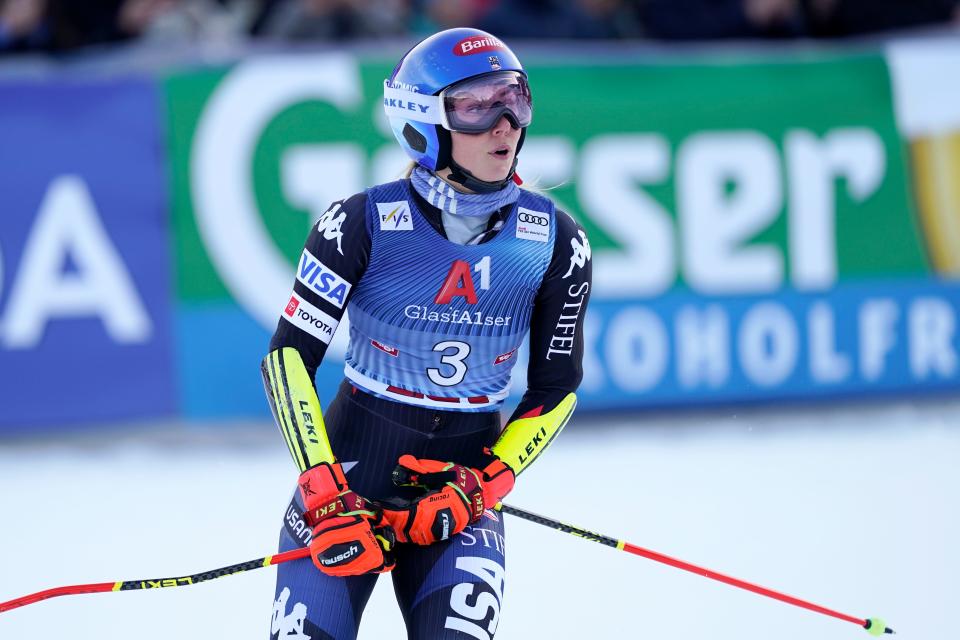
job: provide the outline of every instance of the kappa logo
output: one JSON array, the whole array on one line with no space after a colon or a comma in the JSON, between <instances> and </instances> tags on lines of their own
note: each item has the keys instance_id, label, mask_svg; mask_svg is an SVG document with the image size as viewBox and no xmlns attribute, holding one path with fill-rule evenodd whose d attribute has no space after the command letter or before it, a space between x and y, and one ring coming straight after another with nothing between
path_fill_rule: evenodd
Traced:
<instances>
[{"instance_id":1,"label":"kappa logo","mask_svg":"<svg viewBox=\"0 0 960 640\"><path fill-rule=\"evenodd\" d=\"M346 216L346 212L341 210L341 203L337 202L333 206L320 216L317 223L317 231L327 240L336 240L338 252L343 256L342 245L342 238L343 234L341 228Z\"/></svg>"},{"instance_id":2,"label":"kappa logo","mask_svg":"<svg viewBox=\"0 0 960 640\"><path fill-rule=\"evenodd\" d=\"M338 324L337 320L322 311L299 296L294 291L284 311L284 319L325 343L329 345Z\"/></svg>"},{"instance_id":3,"label":"kappa logo","mask_svg":"<svg viewBox=\"0 0 960 640\"><path fill-rule=\"evenodd\" d=\"M413 221L409 204L407 201L396 201L398 202L376 203L380 221L380 229L383 231L394 231L413 230Z\"/></svg>"},{"instance_id":4,"label":"kappa logo","mask_svg":"<svg viewBox=\"0 0 960 640\"><path fill-rule=\"evenodd\" d=\"M343 308L352 285L322 262L306 249L303 250L296 278L305 285L338 308Z\"/></svg>"},{"instance_id":5,"label":"kappa logo","mask_svg":"<svg viewBox=\"0 0 960 640\"><path fill-rule=\"evenodd\" d=\"M581 241L578 241L577 238L571 238L572 253L570 259L570 265L566 273L563 277L565 279L571 275L575 266L579 268L583 268L588 260L590 260L592 254L589 242L583 230L577 230Z\"/></svg>"},{"instance_id":6,"label":"kappa logo","mask_svg":"<svg viewBox=\"0 0 960 640\"><path fill-rule=\"evenodd\" d=\"M307 617L307 608L305 604L299 602L294 604L290 615L285 612L292 593L288 587L284 587L274 603L271 619L271 635L276 634L277 638L300 640L311 640L310 636L306 635L303 627Z\"/></svg>"},{"instance_id":7,"label":"kappa logo","mask_svg":"<svg viewBox=\"0 0 960 640\"><path fill-rule=\"evenodd\" d=\"M551 221L549 214L520 207L518 207L517 223L516 230L516 238L521 239L530 240L540 242L547 242L549 238L550 225Z\"/></svg>"}]
</instances>

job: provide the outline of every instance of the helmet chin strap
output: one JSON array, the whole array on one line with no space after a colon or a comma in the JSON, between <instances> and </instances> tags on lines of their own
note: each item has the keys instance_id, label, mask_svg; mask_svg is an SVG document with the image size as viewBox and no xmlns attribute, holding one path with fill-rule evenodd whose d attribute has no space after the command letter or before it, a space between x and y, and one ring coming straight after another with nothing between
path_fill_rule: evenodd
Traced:
<instances>
[{"instance_id":1,"label":"helmet chin strap","mask_svg":"<svg viewBox=\"0 0 960 640\"><path fill-rule=\"evenodd\" d=\"M479 179L459 164L451 157L448 163L451 172L447 179L454 182L461 184L466 188L477 193L489 193L498 191L502 189L510 183L514 176L517 163L517 159L515 156L510 170L505 178L499 181L486 181Z\"/></svg>"},{"instance_id":2,"label":"helmet chin strap","mask_svg":"<svg viewBox=\"0 0 960 640\"><path fill-rule=\"evenodd\" d=\"M438 168L450 167L451 173L446 179L460 184L472 191L478 193L488 193L498 191L507 186L514 179L519 153L525 140L526 128L521 128L521 134L518 141L513 162L509 172L505 178L499 181L483 181L476 177L468 170L460 165L454 160L450 151L451 142L450 133L437 125L440 143L440 161Z\"/></svg>"}]
</instances>

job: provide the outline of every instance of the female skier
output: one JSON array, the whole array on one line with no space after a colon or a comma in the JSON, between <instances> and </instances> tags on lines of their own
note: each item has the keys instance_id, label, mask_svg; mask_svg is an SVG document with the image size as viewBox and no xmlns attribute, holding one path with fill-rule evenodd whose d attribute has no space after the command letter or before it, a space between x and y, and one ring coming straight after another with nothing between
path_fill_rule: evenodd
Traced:
<instances>
[{"instance_id":1,"label":"female skier","mask_svg":"<svg viewBox=\"0 0 960 640\"><path fill-rule=\"evenodd\" d=\"M333 204L307 236L292 291L261 368L274 417L300 470L299 485L285 515L280 540L281 551L309 545L312 560L280 565L270 634L272 638L355 639L363 610L380 572L390 571L410 639L492 638L497 628L504 587L504 525L495 508L520 474L561 430L573 412L582 371L582 327L590 289L590 248L583 230L547 198L519 188L515 167L532 114L532 97L523 65L503 42L483 31L463 28L439 32L416 45L401 59L384 86L384 107L398 142L413 161L408 178L376 186ZM323 417L314 385L314 374L346 309L350 312L350 340L343 384ZM506 397L517 351L529 330L528 390L502 431L499 410Z\"/></svg>"}]
</instances>

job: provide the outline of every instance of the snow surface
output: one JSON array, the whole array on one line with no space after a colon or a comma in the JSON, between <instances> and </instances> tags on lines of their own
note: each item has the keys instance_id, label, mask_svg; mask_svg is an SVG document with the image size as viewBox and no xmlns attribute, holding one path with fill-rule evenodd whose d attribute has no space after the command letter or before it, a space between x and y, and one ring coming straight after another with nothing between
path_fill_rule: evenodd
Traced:
<instances>
[{"instance_id":1,"label":"snow surface","mask_svg":"<svg viewBox=\"0 0 960 640\"><path fill-rule=\"evenodd\" d=\"M521 480L509 503L804 598L858 617L883 616L902 638L933 640L950 636L950 618L960 593L960 400L816 408L805 407L606 417L582 415ZM232 426L142 425L127 431L100 431L94 436L0 441L0 601L58 585L185 575L271 554L292 484L292 462L271 425ZM512 517L507 521L507 589L497 638L637 638L663 640L826 640L869 637L854 625L799 609ZM5 640L218 639L267 638L275 569L267 568L185 588L75 596L46 601L0 615L0 638ZM380 640L405 637L388 579L381 580L367 609L359 637Z\"/></svg>"}]
</instances>

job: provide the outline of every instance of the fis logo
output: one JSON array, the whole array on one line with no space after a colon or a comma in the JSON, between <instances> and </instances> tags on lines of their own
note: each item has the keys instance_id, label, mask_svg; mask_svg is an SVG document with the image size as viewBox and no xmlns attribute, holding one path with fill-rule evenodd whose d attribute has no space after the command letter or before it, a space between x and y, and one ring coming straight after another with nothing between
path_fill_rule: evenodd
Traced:
<instances>
[{"instance_id":1,"label":"fis logo","mask_svg":"<svg viewBox=\"0 0 960 640\"><path fill-rule=\"evenodd\" d=\"M494 365L498 365L511 359L517 350L515 349L505 353L497 356L494 361Z\"/></svg>"},{"instance_id":2,"label":"fis logo","mask_svg":"<svg viewBox=\"0 0 960 640\"><path fill-rule=\"evenodd\" d=\"M410 207L408 201L396 201L398 202L380 203L376 203L380 221L380 229L383 231L396 231L413 230L413 222Z\"/></svg>"},{"instance_id":3,"label":"fis logo","mask_svg":"<svg viewBox=\"0 0 960 640\"><path fill-rule=\"evenodd\" d=\"M338 321L303 299L294 292L285 308L283 319L287 321L326 344L329 344L338 325Z\"/></svg>"},{"instance_id":4,"label":"fis logo","mask_svg":"<svg viewBox=\"0 0 960 640\"><path fill-rule=\"evenodd\" d=\"M302 283L338 308L343 308L346 299L352 286L331 268L325 265L308 250L304 248L297 273L297 279Z\"/></svg>"}]
</instances>

